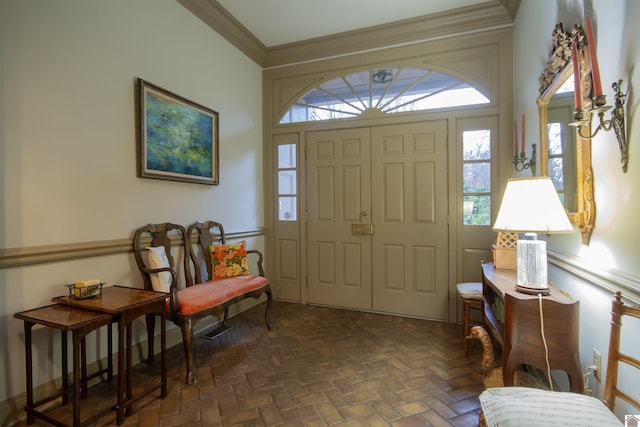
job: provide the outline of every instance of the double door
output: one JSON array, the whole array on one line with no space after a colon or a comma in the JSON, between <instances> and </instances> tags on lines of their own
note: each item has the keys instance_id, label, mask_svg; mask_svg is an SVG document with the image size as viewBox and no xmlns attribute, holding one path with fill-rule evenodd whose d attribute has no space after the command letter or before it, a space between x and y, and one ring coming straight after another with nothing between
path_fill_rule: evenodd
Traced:
<instances>
[{"instance_id":1,"label":"double door","mask_svg":"<svg viewBox=\"0 0 640 427\"><path fill-rule=\"evenodd\" d=\"M312 132L306 135L307 155L307 298L309 303L442 320L448 319L448 246L447 122L443 121Z\"/></svg>"}]
</instances>

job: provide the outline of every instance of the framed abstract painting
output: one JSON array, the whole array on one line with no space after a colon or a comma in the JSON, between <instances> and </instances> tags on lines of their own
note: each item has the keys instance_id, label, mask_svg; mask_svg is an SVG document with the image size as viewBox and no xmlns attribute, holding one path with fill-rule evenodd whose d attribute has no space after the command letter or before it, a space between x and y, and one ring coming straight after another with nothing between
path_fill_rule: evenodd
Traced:
<instances>
[{"instance_id":1,"label":"framed abstract painting","mask_svg":"<svg viewBox=\"0 0 640 427\"><path fill-rule=\"evenodd\" d=\"M137 77L136 101L137 105L137 139L138 177L160 179L212 185L219 185L219 161L218 156L219 148L218 113Z\"/></svg>"}]
</instances>

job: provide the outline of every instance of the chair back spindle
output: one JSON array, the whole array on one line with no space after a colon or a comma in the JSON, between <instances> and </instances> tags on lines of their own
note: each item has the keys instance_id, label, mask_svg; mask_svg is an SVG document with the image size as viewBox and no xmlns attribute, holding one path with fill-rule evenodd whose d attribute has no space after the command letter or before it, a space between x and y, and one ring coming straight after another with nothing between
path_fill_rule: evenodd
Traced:
<instances>
[{"instance_id":1,"label":"chair back spindle","mask_svg":"<svg viewBox=\"0 0 640 427\"><path fill-rule=\"evenodd\" d=\"M622 299L622 294L618 290L612 303L611 320L611 329L605 386L604 401L608 408L613 412L617 398L622 399L640 411L640 399L618 388L619 370L619 366L621 362L640 370L640 359L621 352L620 346L621 338L621 332L624 316L630 316L640 320L640 307L625 305Z\"/></svg>"}]
</instances>

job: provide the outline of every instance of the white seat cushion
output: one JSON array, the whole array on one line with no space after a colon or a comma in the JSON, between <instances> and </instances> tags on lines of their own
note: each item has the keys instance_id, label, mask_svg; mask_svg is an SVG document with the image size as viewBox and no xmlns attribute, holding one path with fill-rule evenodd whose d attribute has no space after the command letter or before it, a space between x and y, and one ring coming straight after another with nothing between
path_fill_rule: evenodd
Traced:
<instances>
[{"instance_id":1,"label":"white seat cushion","mask_svg":"<svg viewBox=\"0 0 640 427\"><path fill-rule=\"evenodd\" d=\"M530 427L568 426L619 427L625 426L599 399L589 396L576 393L549 391L523 387L502 387L500 388L490 388L481 393L479 398L486 423L488 427L512 427L517 426Z\"/></svg>"},{"instance_id":2,"label":"white seat cushion","mask_svg":"<svg viewBox=\"0 0 640 427\"><path fill-rule=\"evenodd\" d=\"M466 282L464 283L458 283L457 288L458 294L464 299L470 299L483 300L483 287L481 282Z\"/></svg>"}]
</instances>

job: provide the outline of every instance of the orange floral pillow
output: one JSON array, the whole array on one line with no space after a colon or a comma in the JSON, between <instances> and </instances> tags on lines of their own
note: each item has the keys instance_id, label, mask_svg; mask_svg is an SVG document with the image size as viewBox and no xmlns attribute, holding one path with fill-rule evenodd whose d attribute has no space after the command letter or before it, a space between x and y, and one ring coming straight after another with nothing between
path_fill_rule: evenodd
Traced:
<instances>
[{"instance_id":1,"label":"orange floral pillow","mask_svg":"<svg viewBox=\"0 0 640 427\"><path fill-rule=\"evenodd\" d=\"M249 275L245 242L243 241L239 243L214 246L212 246L210 248L212 262L213 280L231 277Z\"/></svg>"}]
</instances>

